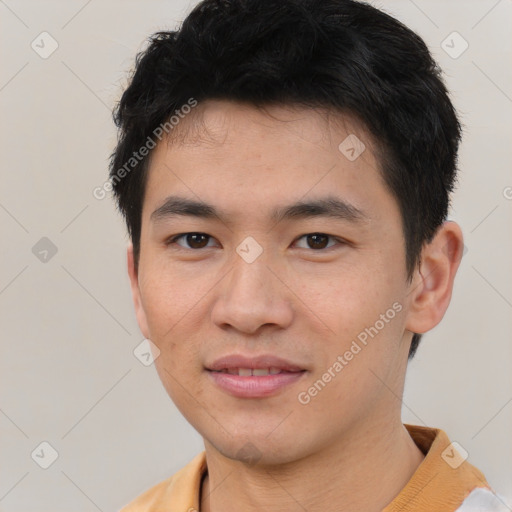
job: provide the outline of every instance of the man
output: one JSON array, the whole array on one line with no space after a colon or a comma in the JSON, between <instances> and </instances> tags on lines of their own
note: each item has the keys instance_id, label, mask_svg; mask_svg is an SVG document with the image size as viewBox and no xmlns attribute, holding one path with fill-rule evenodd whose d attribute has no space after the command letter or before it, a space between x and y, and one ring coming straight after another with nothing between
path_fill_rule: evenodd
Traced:
<instances>
[{"instance_id":1,"label":"man","mask_svg":"<svg viewBox=\"0 0 512 512\"><path fill-rule=\"evenodd\" d=\"M454 279L462 256L463 238L458 224L446 220L455 179L460 126L437 67L422 40L395 19L364 3L342 0L204 0L189 14L179 31L156 33L147 50L138 56L135 72L114 115L121 135L109 167L113 190L129 231L128 267L138 324L154 351L156 369L173 402L204 439L205 450L174 476L158 484L133 501L122 511L322 511L503 510L503 505L482 475L440 429L401 424L401 402L408 359L414 357L421 335L440 323L450 302Z\"/></svg>"}]
</instances>

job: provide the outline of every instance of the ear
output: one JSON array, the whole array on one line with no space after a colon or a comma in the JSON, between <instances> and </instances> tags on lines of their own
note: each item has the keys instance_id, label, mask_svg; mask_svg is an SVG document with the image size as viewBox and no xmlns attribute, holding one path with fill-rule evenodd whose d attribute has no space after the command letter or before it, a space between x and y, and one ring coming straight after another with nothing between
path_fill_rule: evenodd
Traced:
<instances>
[{"instance_id":1,"label":"ear","mask_svg":"<svg viewBox=\"0 0 512 512\"><path fill-rule=\"evenodd\" d=\"M146 315L142 301L138 277L138 270L135 265L133 246L131 242L127 249L127 264L130 283L137 321L140 329L143 335L146 339L150 339Z\"/></svg>"},{"instance_id":2,"label":"ear","mask_svg":"<svg viewBox=\"0 0 512 512\"><path fill-rule=\"evenodd\" d=\"M450 303L455 276L462 258L464 245L462 232L458 224L452 221L446 221L438 229L431 242L424 245L421 256L421 261L411 282L409 294L409 308L406 327L409 331L420 334L429 331L441 321Z\"/></svg>"}]
</instances>

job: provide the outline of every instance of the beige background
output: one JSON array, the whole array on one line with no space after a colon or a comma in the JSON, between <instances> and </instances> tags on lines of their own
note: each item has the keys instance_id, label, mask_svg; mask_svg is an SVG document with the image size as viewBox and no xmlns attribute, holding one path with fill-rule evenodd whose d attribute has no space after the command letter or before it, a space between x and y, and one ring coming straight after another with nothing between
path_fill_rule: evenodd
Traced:
<instances>
[{"instance_id":1,"label":"beige background","mask_svg":"<svg viewBox=\"0 0 512 512\"><path fill-rule=\"evenodd\" d=\"M132 352L142 340L133 312L125 263L126 231L111 199L96 200L91 193L107 179L107 161L116 137L110 114L136 54L150 33L175 26L191 8L187 1L56 1L0 0L2 63L0 71L1 159L0 204L1 248L0 281L1 378L0 397L1 456L0 473L0 510L9 512L117 510L147 488L174 473L202 449L202 441L181 416L163 390L153 366L145 367ZM442 324L425 337L408 371L403 407L403 421L442 428L468 451L470 462L479 467L512 508L512 215L511 134L512 92L511 41L512 4L510 0L461 1L391 0L378 3L424 37L443 69L466 128L460 163L462 172L451 215L463 228L467 249L456 281L452 304ZM45 471L30 456L44 440L58 452L58 459ZM455 30L470 44L458 58L451 58L440 45ZM42 237L50 239L58 251L42 262L44 246L33 248ZM44 60L31 46L33 40L41 52L51 49L52 40L38 34L47 30L59 48ZM49 462L50 449L42 447L33 458ZM447 42L458 52L463 41L452 36Z\"/></svg>"}]
</instances>

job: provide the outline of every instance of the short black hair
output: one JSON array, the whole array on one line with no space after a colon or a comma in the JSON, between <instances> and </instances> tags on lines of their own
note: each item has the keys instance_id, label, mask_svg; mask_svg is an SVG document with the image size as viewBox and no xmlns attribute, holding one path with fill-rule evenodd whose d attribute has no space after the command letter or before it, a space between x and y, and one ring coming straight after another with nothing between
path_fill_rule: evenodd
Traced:
<instances>
[{"instance_id":1,"label":"short black hair","mask_svg":"<svg viewBox=\"0 0 512 512\"><path fill-rule=\"evenodd\" d=\"M382 175L389 190L396 199L402 216L408 280L419 263L423 245L431 241L438 227L446 220L456 177L458 147L461 136L461 126L438 67L424 42L419 36L393 17L367 3L350 0L203 0L190 13L177 31L161 31L151 35L147 48L138 54L129 83L114 111L114 120L118 128L118 142L110 160L110 182L119 209L125 218L134 249L136 266L140 255L141 218L149 156L133 161L132 170L125 165L151 137L157 127L165 123L193 97L196 102L212 99L242 102L259 108L277 104L319 108L354 116L373 136L377 144ZM414 333L408 359L416 352L421 335Z\"/></svg>"}]
</instances>

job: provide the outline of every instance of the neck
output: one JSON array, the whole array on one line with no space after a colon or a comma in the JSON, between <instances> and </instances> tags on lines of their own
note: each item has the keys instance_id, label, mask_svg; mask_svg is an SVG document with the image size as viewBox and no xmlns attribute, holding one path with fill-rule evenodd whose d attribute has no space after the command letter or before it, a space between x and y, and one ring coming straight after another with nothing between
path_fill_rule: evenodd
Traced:
<instances>
[{"instance_id":1,"label":"neck","mask_svg":"<svg viewBox=\"0 0 512 512\"><path fill-rule=\"evenodd\" d=\"M271 512L286 511L334 512L341 509L345 512L380 511L398 495L422 461L424 457L399 419L392 423L386 417L386 421L377 422L370 427L344 435L343 441L328 447L324 450L296 461L275 467L248 466L223 456L210 445L206 445L206 454L208 473L203 482L200 512L233 512L241 510L249 512L263 510Z\"/></svg>"}]
</instances>

